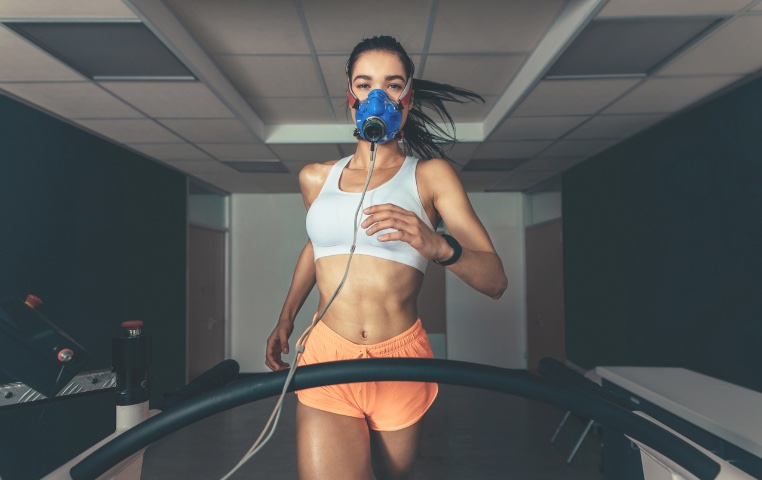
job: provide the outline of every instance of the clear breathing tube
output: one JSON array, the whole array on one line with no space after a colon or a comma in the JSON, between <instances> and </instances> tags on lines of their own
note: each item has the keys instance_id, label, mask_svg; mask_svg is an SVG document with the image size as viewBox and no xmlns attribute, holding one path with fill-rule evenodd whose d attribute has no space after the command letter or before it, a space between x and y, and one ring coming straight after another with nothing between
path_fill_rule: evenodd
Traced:
<instances>
[{"instance_id":1,"label":"clear breathing tube","mask_svg":"<svg viewBox=\"0 0 762 480\"><path fill-rule=\"evenodd\" d=\"M252 457L260 451L271 438L277 427L286 393L295 373L300 356L304 351L304 344L313 329L322 318L342 288L347 278L351 261L355 250L359 225L358 219L371 178L374 167L376 154L376 143L372 142L370 149L370 162L368 173L354 217L353 240L348 256L345 270L342 278L334 292L321 311L318 312L310 325L299 338L295 346L296 354L290 368L281 393L274 409L260 435L248 451L234 468L227 473L221 480L227 480L237 471Z\"/></svg>"}]
</instances>

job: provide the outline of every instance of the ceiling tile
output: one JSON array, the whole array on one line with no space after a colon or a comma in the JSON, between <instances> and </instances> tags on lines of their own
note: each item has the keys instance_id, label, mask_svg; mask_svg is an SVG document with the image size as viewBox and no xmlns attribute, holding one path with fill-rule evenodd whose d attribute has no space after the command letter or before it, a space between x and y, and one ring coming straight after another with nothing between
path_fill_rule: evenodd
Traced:
<instances>
[{"instance_id":1,"label":"ceiling tile","mask_svg":"<svg viewBox=\"0 0 762 480\"><path fill-rule=\"evenodd\" d=\"M0 18L32 18L37 20L48 19L135 19L139 18L120 0L68 0L63 2L59 0L3 0L0 4Z\"/></svg>"},{"instance_id":2,"label":"ceiling tile","mask_svg":"<svg viewBox=\"0 0 762 480\"><path fill-rule=\"evenodd\" d=\"M150 77L163 79L172 78L184 79L192 78L192 74L173 52L143 23L131 21L84 21L68 22L48 21L46 22L14 22L8 26L89 78L131 78L144 80Z\"/></svg>"},{"instance_id":3,"label":"ceiling tile","mask_svg":"<svg viewBox=\"0 0 762 480\"><path fill-rule=\"evenodd\" d=\"M471 90L481 95L501 95L522 64L526 57L521 55L429 55L426 60L425 70L422 78Z\"/></svg>"},{"instance_id":4,"label":"ceiling tile","mask_svg":"<svg viewBox=\"0 0 762 480\"><path fill-rule=\"evenodd\" d=\"M226 144L200 143L196 146L221 161L230 160L260 160L275 159L276 155L267 145L261 144L236 144L232 143Z\"/></svg>"},{"instance_id":5,"label":"ceiling tile","mask_svg":"<svg viewBox=\"0 0 762 480\"><path fill-rule=\"evenodd\" d=\"M298 175L293 173L261 173L258 178L258 182L269 189L272 187L288 187L288 191L294 191L298 192L300 191L298 179Z\"/></svg>"},{"instance_id":6,"label":"ceiling tile","mask_svg":"<svg viewBox=\"0 0 762 480\"><path fill-rule=\"evenodd\" d=\"M617 143L616 141L610 140L560 140L540 154L541 157L590 157Z\"/></svg>"},{"instance_id":7,"label":"ceiling tile","mask_svg":"<svg viewBox=\"0 0 762 480\"><path fill-rule=\"evenodd\" d=\"M71 82L69 83L12 83L0 84L0 88L39 107L66 118L73 119L96 118L142 118L141 114L91 82Z\"/></svg>"},{"instance_id":8,"label":"ceiling tile","mask_svg":"<svg viewBox=\"0 0 762 480\"><path fill-rule=\"evenodd\" d=\"M468 193L490 191L489 187L495 182L467 182L461 181L465 191Z\"/></svg>"},{"instance_id":9,"label":"ceiling tile","mask_svg":"<svg viewBox=\"0 0 762 480\"><path fill-rule=\"evenodd\" d=\"M461 170L458 174L459 177L464 186L469 185L471 189L485 189L496 183L511 172L480 171L471 172Z\"/></svg>"},{"instance_id":10,"label":"ceiling tile","mask_svg":"<svg viewBox=\"0 0 762 480\"><path fill-rule=\"evenodd\" d=\"M164 162L190 174L209 173L231 174L235 172L235 170L219 161L213 160L166 160Z\"/></svg>"},{"instance_id":11,"label":"ceiling tile","mask_svg":"<svg viewBox=\"0 0 762 480\"><path fill-rule=\"evenodd\" d=\"M535 171L515 171L510 173L505 177L489 187L492 190L522 191L533 187L538 184L552 177L557 174L557 172Z\"/></svg>"},{"instance_id":12,"label":"ceiling tile","mask_svg":"<svg viewBox=\"0 0 762 480\"><path fill-rule=\"evenodd\" d=\"M345 73L345 67L348 55L322 55L318 56L319 63L321 68L321 73L325 80L328 92L331 97L345 97L348 85Z\"/></svg>"},{"instance_id":13,"label":"ceiling tile","mask_svg":"<svg viewBox=\"0 0 762 480\"><path fill-rule=\"evenodd\" d=\"M190 117L225 117L230 118L234 116L204 84L197 82L101 82L102 86L147 115L155 118Z\"/></svg>"},{"instance_id":14,"label":"ceiling tile","mask_svg":"<svg viewBox=\"0 0 762 480\"><path fill-rule=\"evenodd\" d=\"M195 143L261 143L261 140L249 131L241 122L236 119L161 119L161 123L188 141Z\"/></svg>"},{"instance_id":15,"label":"ceiling tile","mask_svg":"<svg viewBox=\"0 0 762 480\"><path fill-rule=\"evenodd\" d=\"M265 124L331 124L335 123L330 103L325 97L297 98L290 97L288 98L247 98L248 102Z\"/></svg>"},{"instance_id":16,"label":"ceiling tile","mask_svg":"<svg viewBox=\"0 0 762 480\"><path fill-rule=\"evenodd\" d=\"M689 78L657 78L648 80L607 109L602 113L609 114L642 113L669 113L678 111L727 86L735 81L740 77L728 76L719 77Z\"/></svg>"},{"instance_id":17,"label":"ceiling tile","mask_svg":"<svg viewBox=\"0 0 762 480\"><path fill-rule=\"evenodd\" d=\"M266 193L266 191L257 180L258 175L252 174L240 173L230 168L231 173L196 173L193 176L203 181L229 192Z\"/></svg>"},{"instance_id":18,"label":"ceiling tile","mask_svg":"<svg viewBox=\"0 0 762 480\"><path fill-rule=\"evenodd\" d=\"M514 116L547 116L592 114L597 112L637 84L639 80L633 79L593 79L589 80L549 80L541 81L529 94L513 113Z\"/></svg>"},{"instance_id":19,"label":"ceiling tile","mask_svg":"<svg viewBox=\"0 0 762 480\"><path fill-rule=\"evenodd\" d=\"M452 146L449 150L445 150L445 154L457 164L451 162L451 166L458 172L466 163L473 158L476 151L481 144L474 142L458 142Z\"/></svg>"},{"instance_id":20,"label":"ceiling tile","mask_svg":"<svg viewBox=\"0 0 762 480\"><path fill-rule=\"evenodd\" d=\"M581 157L559 157L537 158L525 162L517 168L514 172L544 171L547 172L562 172L588 159L585 155Z\"/></svg>"},{"instance_id":21,"label":"ceiling tile","mask_svg":"<svg viewBox=\"0 0 762 480\"><path fill-rule=\"evenodd\" d=\"M153 158L161 160L199 160L210 159L211 157L194 146L186 143L152 143L150 144L130 144L129 147L145 154Z\"/></svg>"},{"instance_id":22,"label":"ceiling tile","mask_svg":"<svg viewBox=\"0 0 762 480\"><path fill-rule=\"evenodd\" d=\"M87 79L60 61L19 36L0 24L0 82L9 81L83 81Z\"/></svg>"},{"instance_id":23,"label":"ceiling tile","mask_svg":"<svg viewBox=\"0 0 762 480\"><path fill-rule=\"evenodd\" d=\"M413 2L405 0L386 0L382 6L366 8L370 5L349 4L344 0L322 0L318 2L312 1L301 1L302 6L315 49L319 53L349 53L364 38L377 34L391 35L399 41L408 53L422 52L426 30L432 4L432 0L421 0ZM341 33L337 34L338 27Z\"/></svg>"},{"instance_id":24,"label":"ceiling tile","mask_svg":"<svg viewBox=\"0 0 762 480\"><path fill-rule=\"evenodd\" d=\"M276 159L271 159L269 160L254 160L232 161L226 161L225 164L230 167L242 173L274 173L278 172L289 173L289 171L282 162Z\"/></svg>"},{"instance_id":25,"label":"ceiling tile","mask_svg":"<svg viewBox=\"0 0 762 480\"><path fill-rule=\"evenodd\" d=\"M287 162L303 162L307 163L318 162L323 162L331 160L335 160L344 157L336 144L270 144L269 146L282 161Z\"/></svg>"},{"instance_id":26,"label":"ceiling tile","mask_svg":"<svg viewBox=\"0 0 762 480\"><path fill-rule=\"evenodd\" d=\"M658 76L693 74L746 74L754 72L762 68L762 48L739 48L739 46L762 45L762 16L755 15L736 18L699 43L693 48L657 72Z\"/></svg>"},{"instance_id":27,"label":"ceiling tile","mask_svg":"<svg viewBox=\"0 0 762 480\"><path fill-rule=\"evenodd\" d=\"M301 170L307 165L311 163L316 163L314 162L292 161L284 161L283 163L289 171L293 174L298 176Z\"/></svg>"},{"instance_id":28,"label":"ceiling tile","mask_svg":"<svg viewBox=\"0 0 762 480\"><path fill-rule=\"evenodd\" d=\"M495 105L499 98L498 96L483 95L484 103L479 101L463 103L449 102L445 103L446 108L455 122L469 123L474 122L482 122ZM439 124L441 121L436 113L426 108L425 112L433 118Z\"/></svg>"},{"instance_id":29,"label":"ceiling tile","mask_svg":"<svg viewBox=\"0 0 762 480\"><path fill-rule=\"evenodd\" d=\"M167 0L173 11L209 54L280 54L311 53L293 2L262 0L235 0L219 1L197 0Z\"/></svg>"},{"instance_id":30,"label":"ceiling tile","mask_svg":"<svg viewBox=\"0 0 762 480\"><path fill-rule=\"evenodd\" d=\"M472 159L459 171L463 173L468 172L494 172L494 173L511 171L518 167L522 163L526 161L525 159Z\"/></svg>"},{"instance_id":31,"label":"ceiling tile","mask_svg":"<svg viewBox=\"0 0 762 480\"><path fill-rule=\"evenodd\" d=\"M543 117L508 117L499 127L495 129L489 137L491 141L510 140L535 140L556 139L589 118L586 116L570 116L558 117L547 116Z\"/></svg>"},{"instance_id":32,"label":"ceiling tile","mask_svg":"<svg viewBox=\"0 0 762 480\"><path fill-rule=\"evenodd\" d=\"M482 144L478 150L474 153L473 158L486 159L497 159L504 158L508 159L533 157L553 143L549 141L508 141L504 142L490 141Z\"/></svg>"},{"instance_id":33,"label":"ceiling tile","mask_svg":"<svg viewBox=\"0 0 762 480\"><path fill-rule=\"evenodd\" d=\"M590 22L585 28L553 63L544 78L575 78L635 75L644 76L652 72L696 40L702 35L708 35L710 30L718 27L721 22L716 16L693 16L689 17L657 17L615 18Z\"/></svg>"},{"instance_id":34,"label":"ceiling tile","mask_svg":"<svg viewBox=\"0 0 762 480\"><path fill-rule=\"evenodd\" d=\"M565 2L561 0L544 0L540 2L533 0L484 0L476 2L466 2L459 0L439 0L436 19L428 52L435 53L474 52L484 53L503 52L527 52L534 48L553 21Z\"/></svg>"},{"instance_id":35,"label":"ceiling tile","mask_svg":"<svg viewBox=\"0 0 762 480\"><path fill-rule=\"evenodd\" d=\"M182 139L173 134L153 120L147 119L105 119L101 120L79 120L77 123L88 129L112 139L117 142L129 144L133 143L154 142L181 143Z\"/></svg>"},{"instance_id":36,"label":"ceiling tile","mask_svg":"<svg viewBox=\"0 0 762 480\"><path fill-rule=\"evenodd\" d=\"M646 114L644 115L603 115L595 117L566 136L565 139L622 139L633 135L639 131L658 122L667 116L663 114Z\"/></svg>"},{"instance_id":37,"label":"ceiling tile","mask_svg":"<svg viewBox=\"0 0 762 480\"><path fill-rule=\"evenodd\" d=\"M682 16L730 13L740 10L749 4L751 0L640 0L636 1L628 0L608 0L607 4L600 12L597 17L661 16L678 15Z\"/></svg>"},{"instance_id":38,"label":"ceiling tile","mask_svg":"<svg viewBox=\"0 0 762 480\"><path fill-rule=\"evenodd\" d=\"M338 124L346 124L348 129L352 130L354 128L350 110L348 107L348 102L346 97L331 97L331 104Z\"/></svg>"},{"instance_id":39,"label":"ceiling tile","mask_svg":"<svg viewBox=\"0 0 762 480\"><path fill-rule=\"evenodd\" d=\"M298 97L321 96L325 94L312 57L299 55L282 56L227 55L214 58L228 78L234 83L241 94L245 97Z\"/></svg>"}]
</instances>

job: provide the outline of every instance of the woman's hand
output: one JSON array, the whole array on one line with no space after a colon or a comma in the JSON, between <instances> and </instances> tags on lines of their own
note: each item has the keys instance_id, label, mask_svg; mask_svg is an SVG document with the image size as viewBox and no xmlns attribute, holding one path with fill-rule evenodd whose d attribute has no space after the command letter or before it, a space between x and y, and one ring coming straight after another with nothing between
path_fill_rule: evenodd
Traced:
<instances>
[{"instance_id":1,"label":"woman's hand","mask_svg":"<svg viewBox=\"0 0 762 480\"><path fill-rule=\"evenodd\" d=\"M284 320L280 320L267 340L266 357L266 363L267 367L274 371L278 371L289 367L291 365L281 360L281 354L289 354L289 349L288 340L293 330L294 326L293 321Z\"/></svg>"},{"instance_id":2,"label":"woman's hand","mask_svg":"<svg viewBox=\"0 0 762 480\"><path fill-rule=\"evenodd\" d=\"M430 260L444 260L450 258L454 252L443 238L430 228L414 213L393 204L372 205L362 211L369 216L361 223L361 227L366 229L366 234L370 236L382 230L391 229L395 231L380 235L376 238L381 242L394 241L404 241L417 250L421 255Z\"/></svg>"}]
</instances>

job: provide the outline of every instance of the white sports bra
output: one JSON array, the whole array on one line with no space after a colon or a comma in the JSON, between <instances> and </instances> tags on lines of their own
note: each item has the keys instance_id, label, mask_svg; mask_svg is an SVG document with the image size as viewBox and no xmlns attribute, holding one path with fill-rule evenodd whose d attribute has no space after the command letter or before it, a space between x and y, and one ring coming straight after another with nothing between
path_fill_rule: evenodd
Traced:
<instances>
[{"instance_id":1,"label":"white sports bra","mask_svg":"<svg viewBox=\"0 0 762 480\"><path fill-rule=\"evenodd\" d=\"M349 254L353 237L353 219L361 196L361 192L344 192L339 189L339 180L344 169L352 157L350 156L340 160L333 165L319 195L311 205L306 218L306 229L313 246L315 260L327 256ZM416 177L417 158L408 156L398 172L387 182L373 189L368 190L363 201L363 209L373 205L390 203L413 212L430 228L434 230L422 204L418 191ZM364 228L358 228L355 254L372 256L406 264L424 272L429 261L405 241L395 241L379 242L376 237L382 234L395 231L390 229L380 231L371 236L365 235ZM358 216L358 224L368 217L361 212Z\"/></svg>"}]
</instances>

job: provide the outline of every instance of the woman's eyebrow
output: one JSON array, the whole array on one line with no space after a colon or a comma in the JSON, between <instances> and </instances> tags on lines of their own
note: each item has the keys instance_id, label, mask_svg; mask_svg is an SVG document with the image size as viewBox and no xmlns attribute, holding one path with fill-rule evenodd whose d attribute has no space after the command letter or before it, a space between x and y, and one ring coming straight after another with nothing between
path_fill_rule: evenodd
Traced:
<instances>
[{"instance_id":1,"label":"woman's eyebrow","mask_svg":"<svg viewBox=\"0 0 762 480\"><path fill-rule=\"evenodd\" d=\"M403 82L403 83L406 81L404 77L400 75L390 75L385 77L386 81L399 80ZM359 79L361 80L365 80L367 81L372 80L371 76L364 74L360 74L356 76L355 76L353 80L355 81Z\"/></svg>"}]
</instances>

